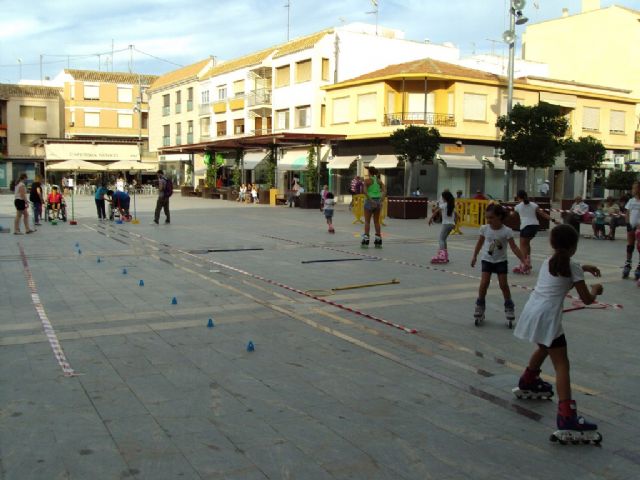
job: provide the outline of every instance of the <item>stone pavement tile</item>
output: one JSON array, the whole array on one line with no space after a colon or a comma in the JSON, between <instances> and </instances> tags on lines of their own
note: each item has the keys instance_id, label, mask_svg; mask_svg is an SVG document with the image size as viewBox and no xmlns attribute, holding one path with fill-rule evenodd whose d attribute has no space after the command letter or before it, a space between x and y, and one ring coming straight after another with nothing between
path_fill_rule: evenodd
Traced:
<instances>
[{"instance_id":1,"label":"stone pavement tile","mask_svg":"<svg viewBox=\"0 0 640 480\"><path fill-rule=\"evenodd\" d=\"M130 354L127 356L120 356L113 358L109 357L109 362L121 377L126 380L132 377L148 376L153 375L159 375L157 367L149 362L146 357L133 346L130 346Z\"/></svg>"},{"instance_id":2,"label":"stone pavement tile","mask_svg":"<svg viewBox=\"0 0 640 480\"><path fill-rule=\"evenodd\" d=\"M147 415L148 411L144 404L140 401L128 387L122 383L103 390L94 390L90 392L90 398L101 419L106 422L107 421L134 416Z\"/></svg>"},{"instance_id":3,"label":"stone pavement tile","mask_svg":"<svg viewBox=\"0 0 640 480\"><path fill-rule=\"evenodd\" d=\"M220 416L210 419L214 426L223 433L234 444L238 447L246 451L260 449L284 441L284 437L280 434L267 422L250 413L236 416L232 415Z\"/></svg>"},{"instance_id":4,"label":"stone pavement tile","mask_svg":"<svg viewBox=\"0 0 640 480\"><path fill-rule=\"evenodd\" d=\"M210 418L226 415L232 416L246 412L246 407L226 392L216 389L203 389L197 390L192 390L175 399L167 401L152 401L145 404L146 407L151 414L158 417L181 417L186 418L195 415Z\"/></svg>"},{"instance_id":5,"label":"stone pavement tile","mask_svg":"<svg viewBox=\"0 0 640 480\"><path fill-rule=\"evenodd\" d=\"M15 449L10 452L3 450L2 460L3 478L7 480L21 480L26 479L33 480L70 479L72 478L63 459L58 450L50 445L39 445L33 442L22 444L14 444Z\"/></svg>"},{"instance_id":6,"label":"stone pavement tile","mask_svg":"<svg viewBox=\"0 0 640 480\"><path fill-rule=\"evenodd\" d=\"M201 478L192 466L182 454L162 451L154 451L152 452L145 451L126 455L127 462L131 476L137 480L172 480L177 478L187 480L196 480Z\"/></svg>"},{"instance_id":7,"label":"stone pavement tile","mask_svg":"<svg viewBox=\"0 0 640 480\"><path fill-rule=\"evenodd\" d=\"M172 441L199 474L205 477L224 474L228 472L239 470L249 470L256 466L247 456L244 451L239 448L222 433L209 423L209 428L188 434L173 436Z\"/></svg>"},{"instance_id":8,"label":"stone pavement tile","mask_svg":"<svg viewBox=\"0 0 640 480\"><path fill-rule=\"evenodd\" d=\"M317 463L317 459L312 455L307 455L302 451L292 442L282 442L270 446L269 448L253 449L247 451L247 456L266 474L268 478L277 479L292 479L327 480L335 478Z\"/></svg>"},{"instance_id":9,"label":"stone pavement tile","mask_svg":"<svg viewBox=\"0 0 640 480\"><path fill-rule=\"evenodd\" d=\"M182 399L188 396L188 392L184 392L177 388L172 384L162 374L147 374L143 375L126 377L127 384L138 398L144 403L154 403L172 400Z\"/></svg>"},{"instance_id":10,"label":"stone pavement tile","mask_svg":"<svg viewBox=\"0 0 640 480\"><path fill-rule=\"evenodd\" d=\"M107 480L117 478L122 478L122 474L128 471L128 467L116 447L112 439L108 434L98 437L84 436L74 441L69 441L59 444L60 454L72 479L102 479Z\"/></svg>"},{"instance_id":11,"label":"stone pavement tile","mask_svg":"<svg viewBox=\"0 0 640 480\"><path fill-rule=\"evenodd\" d=\"M171 454L178 453L167 435L153 418L149 414L121 417L112 419L105 423L116 443L119 450L128 462L129 457L130 458L143 454L158 454L162 453Z\"/></svg>"}]
</instances>

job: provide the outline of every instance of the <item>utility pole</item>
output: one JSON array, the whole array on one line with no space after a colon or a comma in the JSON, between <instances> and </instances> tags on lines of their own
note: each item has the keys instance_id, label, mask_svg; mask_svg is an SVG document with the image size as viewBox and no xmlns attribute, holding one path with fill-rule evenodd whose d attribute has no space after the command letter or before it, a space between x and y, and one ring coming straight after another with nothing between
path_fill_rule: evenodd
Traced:
<instances>
[{"instance_id":1,"label":"utility pole","mask_svg":"<svg viewBox=\"0 0 640 480\"><path fill-rule=\"evenodd\" d=\"M379 1L377 0L371 0L372 5L373 3L374 10L365 13L368 14L374 14L375 16L375 31L376 37L378 34L378 30L379 10Z\"/></svg>"},{"instance_id":2,"label":"utility pole","mask_svg":"<svg viewBox=\"0 0 640 480\"><path fill-rule=\"evenodd\" d=\"M22 59L20 58L18 58L17 61L19 65L19 80L23 79L22 78Z\"/></svg>"},{"instance_id":3,"label":"utility pole","mask_svg":"<svg viewBox=\"0 0 640 480\"><path fill-rule=\"evenodd\" d=\"M287 10L287 43L290 39L290 16L291 6L291 2L292 1L288 0L286 4L284 6Z\"/></svg>"},{"instance_id":4,"label":"utility pole","mask_svg":"<svg viewBox=\"0 0 640 480\"><path fill-rule=\"evenodd\" d=\"M43 54L40 54L39 60L40 68L40 80L42 86L43 84Z\"/></svg>"},{"instance_id":5,"label":"utility pole","mask_svg":"<svg viewBox=\"0 0 640 480\"><path fill-rule=\"evenodd\" d=\"M134 73L132 72L133 68L133 45L129 45L130 56L129 65L129 73Z\"/></svg>"}]
</instances>

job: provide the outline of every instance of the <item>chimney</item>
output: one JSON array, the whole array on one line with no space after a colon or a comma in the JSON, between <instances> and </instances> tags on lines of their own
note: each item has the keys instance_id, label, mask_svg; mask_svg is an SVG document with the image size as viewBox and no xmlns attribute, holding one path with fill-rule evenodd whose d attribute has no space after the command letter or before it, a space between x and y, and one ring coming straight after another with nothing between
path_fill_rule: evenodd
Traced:
<instances>
[{"instance_id":1,"label":"chimney","mask_svg":"<svg viewBox=\"0 0 640 480\"><path fill-rule=\"evenodd\" d=\"M562 11L562 17L564 18L569 16L569 9L567 8L563 8Z\"/></svg>"},{"instance_id":2,"label":"chimney","mask_svg":"<svg viewBox=\"0 0 640 480\"><path fill-rule=\"evenodd\" d=\"M582 13L592 11L601 9L600 0L582 0Z\"/></svg>"}]
</instances>

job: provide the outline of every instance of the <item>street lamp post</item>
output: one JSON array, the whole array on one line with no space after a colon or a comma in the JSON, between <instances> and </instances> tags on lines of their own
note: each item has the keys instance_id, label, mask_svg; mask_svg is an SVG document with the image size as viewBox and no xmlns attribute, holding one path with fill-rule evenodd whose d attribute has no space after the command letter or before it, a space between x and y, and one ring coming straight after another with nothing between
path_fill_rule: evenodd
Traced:
<instances>
[{"instance_id":1,"label":"street lamp post","mask_svg":"<svg viewBox=\"0 0 640 480\"><path fill-rule=\"evenodd\" d=\"M510 21L509 30L505 31L503 35L503 39L509 46L508 66L507 75L508 79L507 94L507 115L511 114L513 106L513 93L514 75L515 53L515 46L517 38L515 30L516 25L521 25L527 22L527 18L523 16L522 10L526 4L525 0L510 0L509 13ZM511 161L506 159L504 173L504 201L508 201L510 196Z\"/></svg>"}]
</instances>

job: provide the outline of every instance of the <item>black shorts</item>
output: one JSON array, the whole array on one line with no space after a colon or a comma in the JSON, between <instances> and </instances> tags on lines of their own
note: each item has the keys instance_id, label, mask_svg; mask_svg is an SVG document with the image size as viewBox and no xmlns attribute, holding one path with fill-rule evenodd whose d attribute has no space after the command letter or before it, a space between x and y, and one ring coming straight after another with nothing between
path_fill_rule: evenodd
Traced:
<instances>
[{"instance_id":1,"label":"black shorts","mask_svg":"<svg viewBox=\"0 0 640 480\"><path fill-rule=\"evenodd\" d=\"M634 233L636 229L636 227L631 225L632 224L628 223L626 224L627 232L630 233Z\"/></svg>"},{"instance_id":2,"label":"black shorts","mask_svg":"<svg viewBox=\"0 0 640 480\"><path fill-rule=\"evenodd\" d=\"M529 225L520 230L520 237L524 238L528 238L531 239L535 237L539 229L539 225Z\"/></svg>"},{"instance_id":3,"label":"black shorts","mask_svg":"<svg viewBox=\"0 0 640 480\"><path fill-rule=\"evenodd\" d=\"M484 273L494 273L499 275L508 273L508 262L506 261L495 263L483 260L481 263L481 271Z\"/></svg>"},{"instance_id":4,"label":"black shorts","mask_svg":"<svg viewBox=\"0 0 640 480\"><path fill-rule=\"evenodd\" d=\"M26 203L24 200L15 198L14 202L15 208L19 211L24 211L26 208Z\"/></svg>"},{"instance_id":5,"label":"black shorts","mask_svg":"<svg viewBox=\"0 0 640 480\"><path fill-rule=\"evenodd\" d=\"M564 334L563 334L558 337L554 339L552 343L548 347L542 344L537 344L542 348L557 348L566 347L567 345L566 338Z\"/></svg>"}]
</instances>

